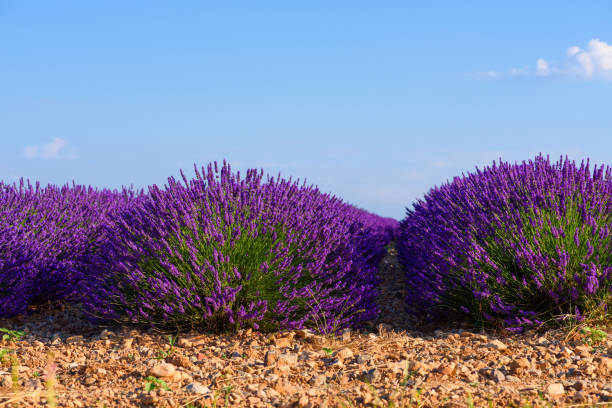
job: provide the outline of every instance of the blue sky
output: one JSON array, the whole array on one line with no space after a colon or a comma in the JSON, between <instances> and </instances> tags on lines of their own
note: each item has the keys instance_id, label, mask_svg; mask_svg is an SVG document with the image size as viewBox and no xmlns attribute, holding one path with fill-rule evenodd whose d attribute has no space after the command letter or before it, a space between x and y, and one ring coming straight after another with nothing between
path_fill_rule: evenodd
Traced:
<instances>
[{"instance_id":1,"label":"blue sky","mask_svg":"<svg viewBox=\"0 0 612 408\"><path fill-rule=\"evenodd\" d=\"M0 180L13 181L20 177L60 184L70 181L102 187L161 185L182 167L191 176L194 162L200 165L225 158L237 169L256 167L306 180L359 206L382 215L403 218L406 207L434 186L500 157L510 161L529 159L539 152L612 164L612 8L610 1L417 2L316 1L306 2L203 2L107 1L101 2L0 0Z\"/></svg>"}]
</instances>

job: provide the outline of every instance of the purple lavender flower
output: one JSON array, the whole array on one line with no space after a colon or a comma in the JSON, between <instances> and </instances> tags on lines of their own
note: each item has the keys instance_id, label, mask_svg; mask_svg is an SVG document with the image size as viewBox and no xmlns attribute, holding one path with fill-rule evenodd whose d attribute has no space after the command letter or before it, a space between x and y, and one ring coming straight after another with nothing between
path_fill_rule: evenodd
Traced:
<instances>
[{"instance_id":1,"label":"purple lavender flower","mask_svg":"<svg viewBox=\"0 0 612 408\"><path fill-rule=\"evenodd\" d=\"M561 158L556 164L541 155L531 161L514 164L500 162L455 179L451 182L434 188L411 208L402 222L398 245L400 260L406 272L409 309L417 312L430 309L443 311L449 309L468 314L482 324L500 323L513 330L528 325L536 325L555 316L573 314L577 310L585 310L591 299L611 299L612 285L610 274L612 246L609 232L612 225L612 168L601 166L591 171L588 160L580 164Z\"/></svg>"},{"instance_id":2,"label":"purple lavender flower","mask_svg":"<svg viewBox=\"0 0 612 408\"><path fill-rule=\"evenodd\" d=\"M60 300L74 300L80 297L83 280L83 265L86 259L94 256L98 247L102 245L99 229L105 224L115 211L124 206L136 196L135 192L126 189L122 192L104 190L100 191L80 185L41 187L37 182L34 186L22 179L19 183L10 185L0 182L0 317L12 316L26 312L29 306Z\"/></svg>"},{"instance_id":3,"label":"purple lavender flower","mask_svg":"<svg viewBox=\"0 0 612 408\"><path fill-rule=\"evenodd\" d=\"M154 185L143 199L120 211L104 229L104 245L86 268L89 286L83 299L86 311L96 318L164 327L206 327L216 329L234 329L246 326L267 330L288 329L309 326L324 332L357 325L376 316L377 264L398 227L398 221L383 219L359 209L304 183L280 178L264 177L263 171L248 170L243 177L224 162L222 166L210 164L189 181L182 172L183 184L171 177L164 189ZM153 306L142 311L143 303Z\"/></svg>"}]
</instances>

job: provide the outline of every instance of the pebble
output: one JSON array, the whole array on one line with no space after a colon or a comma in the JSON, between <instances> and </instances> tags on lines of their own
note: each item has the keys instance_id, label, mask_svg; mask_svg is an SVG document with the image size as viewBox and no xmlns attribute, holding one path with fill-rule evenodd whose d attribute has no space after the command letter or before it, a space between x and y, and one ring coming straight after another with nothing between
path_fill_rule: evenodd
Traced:
<instances>
[{"instance_id":1,"label":"pebble","mask_svg":"<svg viewBox=\"0 0 612 408\"><path fill-rule=\"evenodd\" d=\"M297 337L303 339L308 338L313 336L313 334L310 330L304 329L298 329L300 330L296 330L295 333Z\"/></svg>"},{"instance_id":2,"label":"pebble","mask_svg":"<svg viewBox=\"0 0 612 408\"><path fill-rule=\"evenodd\" d=\"M190 383L184 387L186 391L192 394L210 394L211 390L206 386L198 382L193 382L191 383Z\"/></svg>"},{"instance_id":3,"label":"pebble","mask_svg":"<svg viewBox=\"0 0 612 408\"><path fill-rule=\"evenodd\" d=\"M148 371L148 375L154 376L157 377L169 377L173 376L177 368L173 365L168 363L161 363L151 367Z\"/></svg>"},{"instance_id":4,"label":"pebble","mask_svg":"<svg viewBox=\"0 0 612 408\"><path fill-rule=\"evenodd\" d=\"M189 359L183 356L176 354L175 354L168 356L165 360L166 362L178 367L182 367L188 369L193 369L193 365ZM232 357L236 357L233 355L232 353ZM237 355L240 356L240 354Z\"/></svg>"},{"instance_id":5,"label":"pebble","mask_svg":"<svg viewBox=\"0 0 612 408\"><path fill-rule=\"evenodd\" d=\"M351 331L349 328L342 330L341 337L342 341L347 342L351 340Z\"/></svg>"},{"instance_id":6,"label":"pebble","mask_svg":"<svg viewBox=\"0 0 612 408\"><path fill-rule=\"evenodd\" d=\"M604 370L609 373L612 371L612 358L607 357L603 356L599 356L592 360L595 362L599 363L599 366Z\"/></svg>"},{"instance_id":7,"label":"pebble","mask_svg":"<svg viewBox=\"0 0 612 408\"><path fill-rule=\"evenodd\" d=\"M498 340L494 340L489 343L485 344L485 347L491 348L500 351L504 351L509 347L506 345Z\"/></svg>"},{"instance_id":8,"label":"pebble","mask_svg":"<svg viewBox=\"0 0 612 408\"><path fill-rule=\"evenodd\" d=\"M105 329L100 333L99 338L102 340L110 339L110 338L115 336L115 333L107 329Z\"/></svg>"},{"instance_id":9,"label":"pebble","mask_svg":"<svg viewBox=\"0 0 612 408\"><path fill-rule=\"evenodd\" d=\"M65 342L67 343L65 344L74 344L81 343L84 341L84 337L81 335L74 335L76 336L71 336L66 338Z\"/></svg>"},{"instance_id":10,"label":"pebble","mask_svg":"<svg viewBox=\"0 0 612 408\"><path fill-rule=\"evenodd\" d=\"M314 375L310 378L309 383L310 385L315 386L321 386L325 384L327 380L326 376L324 375Z\"/></svg>"},{"instance_id":11,"label":"pebble","mask_svg":"<svg viewBox=\"0 0 612 408\"><path fill-rule=\"evenodd\" d=\"M440 368L440 372L444 375L446 375L450 376L454 375L456 368L456 363L453 362L453 363L446 364L444 365Z\"/></svg>"},{"instance_id":12,"label":"pebble","mask_svg":"<svg viewBox=\"0 0 612 408\"><path fill-rule=\"evenodd\" d=\"M520 371L529 369L531 365L528 359L524 358L525 357L521 357L519 358L514 360L510 363L509 367L514 371Z\"/></svg>"},{"instance_id":13,"label":"pebble","mask_svg":"<svg viewBox=\"0 0 612 408\"><path fill-rule=\"evenodd\" d=\"M419 361L410 361L407 366L409 371L420 372L418 371L423 371L426 369L425 368L424 364Z\"/></svg>"},{"instance_id":14,"label":"pebble","mask_svg":"<svg viewBox=\"0 0 612 408\"><path fill-rule=\"evenodd\" d=\"M200 346L205 344L206 343L206 339L201 337L196 337L192 338L182 338L178 339L177 344L179 347L186 348L191 348Z\"/></svg>"},{"instance_id":15,"label":"pebble","mask_svg":"<svg viewBox=\"0 0 612 408\"><path fill-rule=\"evenodd\" d=\"M286 337L282 337L275 340L275 345L280 348L288 348L292 346L291 341L290 339Z\"/></svg>"},{"instance_id":16,"label":"pebble","mask_svg":"<svg viewBox=\"0 0 612 408\"><path fill-rule=\"evenodd\" d=\"M348 348L342 348L334 353L333 355L339 359L344 360L353 358L353 352Z\"/></svg>"},{"instance_id":17,"label":"pebble","mask_svg":"<svg viewBox=\"0 0 612 408\"><path fill-rule=\"evenodd\" d=\"M26 390L35 391L39 390L43 388L43 386L40 380L38 379L30 379L26 381L25 380L24 387Z\"/></svg>"},{"instance_id":18,"label":"pebble","mask_svg":"<svg viewBox=\"0 0 612 408\"><path fill-rule=\"evenodd\" d=\"M368 382L373 383L379 380L380 380L381 376L380 370L376 368L372 368L364 373L364 377Z\"/></svg>"},{"instance_id":19,"label":"pebble","mask_svg":"<svg viewBox=\"0 0 612 408\"><path fill-rule=\"evenodd\" d=\"M574 403L582 403L587 401L587 399L586 395L583 391L579 391L575 393L572 399Z\"/></svg>"},{"instance_id":20,"label":"pebble","mask_svg":"<svg viewBox=\"0 0 612 408\"><path fill-rule=\"evenodd\" d=\"M36 340L32 342L32 346L38 349L40 349L44 348L45 344L38 340Z\"/></svg>"},{"instance_id":21,"label":"pebble","mask_svg":"<svg viewBox=\"0 0 612 408\"><path fill-rule=\"evenodd\" d=\"M295 353L283 353L285 354L280 354L278 357L277 363L280 365L284 364L287 365L292 365L297 363L298 359L298 355Z\"/></svg>"},{"instance_id":22,"label":"pebble","mask_svg":"<svg viewBox=\"0 0 612 408\"><path fill-rule=\"evenodd\" d=\"M546 388L546 393L553 398L558 397L564 394L565 394L565 390L562 384L560 383L550 383Z\"/></svg>"},{"instance_id":23,"label":"pebble","mask_svg":"<svg viewBox=\"0 0 612 408\"><path fill-rule=\"evenodd\" d=\"M492 372L491 376L493 380L497 383L500 383L506 380L505 376L500 370L496 369Z\"/></svg>"},{"instance_id":24,"label":"pebble","mask_svg":"<svg viewBox=\"0 0 612 408\"><path fill-rule=\"evenodd\" d=\"M278 361L279 353L274 350L269 350L271 351L266 352L264 359L264 365L266 366L270 366L274 364Z\"/></svg>"},{"instance_id":25,"label":"pebble","mask_svg":"<svg viewBox=\"0 0 612 408\"><path fill-rule=\"evenodd\" d=\"M371 360L371 356L368 354L359 354L356 358L356 362L361 365L366 363Z\"/></svg>"},{"instance_id":26,"label":"pebble","mask_svg":"<svg viewBox=\"0 0 612 408\"><path fill-rule=\"evenodd\" d=\"M124 339L124 340L121 347L122 349L127 350L131 349L133 342L134 342L134 338L126 338L128 339Z\"/></svg>"}]
</instances>

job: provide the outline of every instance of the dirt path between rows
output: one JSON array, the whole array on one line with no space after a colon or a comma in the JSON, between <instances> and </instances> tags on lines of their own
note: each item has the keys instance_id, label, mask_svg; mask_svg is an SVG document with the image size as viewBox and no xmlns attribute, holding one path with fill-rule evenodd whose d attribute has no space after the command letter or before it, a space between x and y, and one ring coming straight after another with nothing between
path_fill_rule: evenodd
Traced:
<instances>
[{"instance_id":1,"label":"dirt path between rows","mask_svg":"<svg viewBox=\"0 0 612 408\"><path fill-rule=\"evenodd\" d=\"M40 312L28 317L0 321L0 327L25 331L25 336L17 341L7 339L0 342L0 348L5 350L0 370L0 407L56 406L61 407L136 407L147 406L170 407L280 407L355 407L359 406L428 407L514 406L519 407L551 406L612 406L612 336L597 342L585 336L567 340L562 332L532 333L512 336L471 332L460 324L431 325L416 332L416 320L404 312L401 276L394 249L391 248L379 267L382 281L380 301L381 315L365 332L346 331L338 338L319 336L305 330L265 335L248 330L232 335L193 334L180 336L172 348L167 335L120 327L103 328L90 325L75 308Z\"/></svg>"}]
</instances>

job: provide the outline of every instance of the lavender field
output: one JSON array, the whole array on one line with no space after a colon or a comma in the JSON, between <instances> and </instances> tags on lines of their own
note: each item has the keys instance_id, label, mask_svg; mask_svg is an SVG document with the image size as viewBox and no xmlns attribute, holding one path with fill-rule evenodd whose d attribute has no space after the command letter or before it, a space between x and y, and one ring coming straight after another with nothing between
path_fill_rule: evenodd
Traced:
<instances>
[{"instance_id":1,"label":"lavender field","mask_svg":"<svg viewBox=\"0 0 612 408\"><path fill-rule=\"evenodd\" d=\"M93 322L112 322L171 330L235 331L246 327L264 331L310 328L326 334L345 328L358 328L377 317L378 264L391 241L396 241L405 280L407 310L416 315L443 315L451 313L471 321L477 327L499 327L516 332L529 328L586 321L608 325L612 295L612 170L607 165L591 169L588 162L576 163L563 158L556 162L542 156L520 164L496 163L435 188L408 209L401 225L396 220L377 216L298 181L264 175L263 170L233 172L228 162L195 169L195 178L171 179L163 187L152 185L146 190L102 190L76 185L42 187L23 180L18 184L0 183L0 318L35 312L37 306L61 302L80 305Z\"/></svg>"},{"instance_id":2,"label":"lavender field","mask_svg":"<svg viewBox=\"0 0 612 408\"><path fill-rule=\"evenodd\" d=\"M146 192L127 189L120 191L98 190L83 186L43 187L22 181L19 185L0 184L0 316L6 317L28 312L30 307L58 301L80 304L93 321L110 321L172 329L183 328L234 330L245 327L265 330L294 329L308 326L324 332L353 327L376 316L377 266L398 227L397 221L376 216L310 186L286 179L265 177L262 171L250 170L244 175L232 172L230 165L215 163L196 171L196 178L179 181L170 178L164 187L150 186Z\"/></svg>"}]
</instances>

